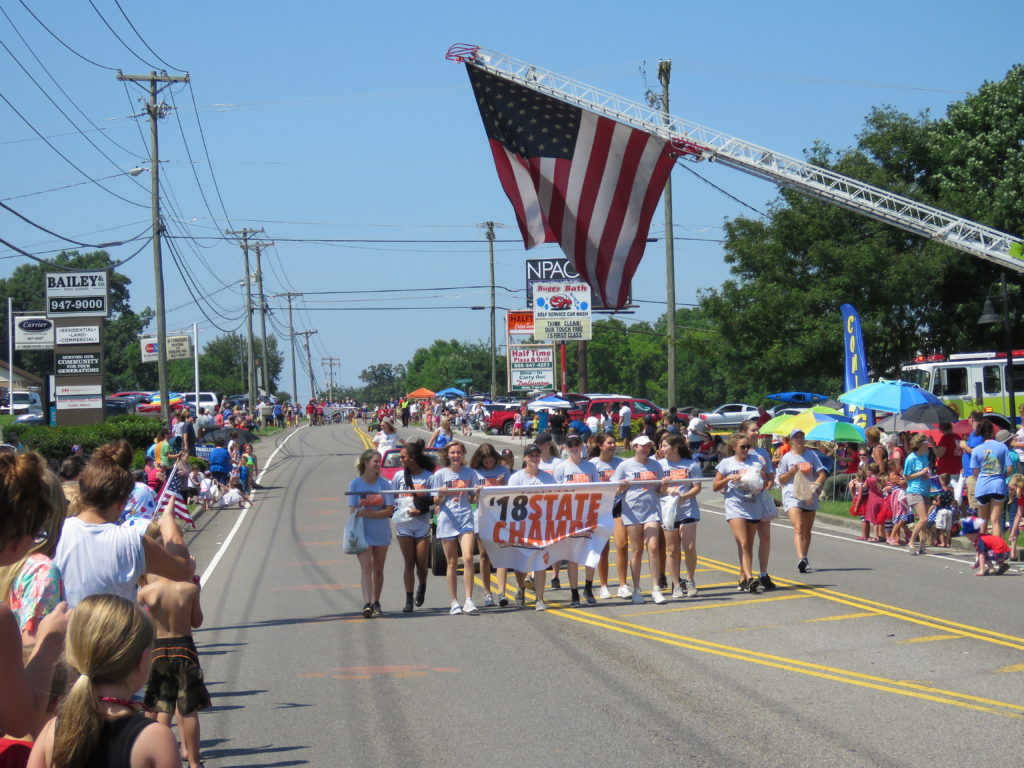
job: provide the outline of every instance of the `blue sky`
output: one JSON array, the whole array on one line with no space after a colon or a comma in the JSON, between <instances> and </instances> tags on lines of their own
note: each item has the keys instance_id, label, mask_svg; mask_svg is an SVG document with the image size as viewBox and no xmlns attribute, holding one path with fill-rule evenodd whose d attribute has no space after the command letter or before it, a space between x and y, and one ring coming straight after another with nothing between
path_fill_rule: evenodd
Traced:
<instances>
[{"instance_id":1,"label":"blue sky","mask_svg":"<svg viewBox=\"0 0 1024 768\"><path fill-rule=\"evenodd\" d=\"M487 248L479 222L502 221L501 240L517 238L512 209L500 188L463 67L443 59L451 42L475 43L642 102L646 86L657 88L657 59L672 58L672 113L795 157L819 139L837 148L851 146L870 108L888 103L912 114L929 108L934 115L1019 61L1020 2L883 2L738 2L716 6L686 2L636 6L619 2L475 4L393 2L381 4L231 2L160 4L120 0L142 43L112 0L60 4L23 0L65 44L97 64L141 75L166 62L190 72L192 89L171 88L177 111L161 121L161 172L167 199L164 211L184 269L199 286L207 316L193 302L169 253L164 252L169 331L200 323L201 341L242 326L242 250L218 236L225 229L262 228L276 246L263 252L266 292L404 290L399 293L311 294L296 300L296 329L318 330L311 346L318 382L327 380L321 357L339 357L338 383L357 384L359 371L375 363L402 363L436 338L487 341L489 313L456 308L489 303L485 287L488 279ZM7 51L0 48L0 92L54 147L47 146L9 105L0 101L0 200L52 231L90 244L134 237L149 225L149 177L124 174L148 163L148 127L129 117L143 93L69 51L13 0L0 16L0 40L39 83L35 86ZM723 220L753 213L679 167L673 175L676 236L696 239L676 242L677 302L688 303L726 278L720 242ZM520 241L496 244L497 305L522 307L526 257L559 254L555 244L525 252ZM664 249L652 243L633 282L640 309L626 321L653 320L665 310ZM762 212L777 193L774 186L729 169L703 163L687 166ZM63 244L0 210L2 237L43 257ZM154 306L152 257L148 247L121 269L130 277L135 308ZM0 277L27 260L0 245ZM317 240L468 241L472 242L313 243ZM42 95L45 90L100 149L96 148ZM109 249L115 258L126 258L142 241ZM275 311L270 328L286 329L287 312ZM124 199L91 184L68 161ZM658 210L651 235L665 234ZM288 363L280 386L292 388ZM309 390L300 371L300 395Z\"/></svg>"}]
</instances>

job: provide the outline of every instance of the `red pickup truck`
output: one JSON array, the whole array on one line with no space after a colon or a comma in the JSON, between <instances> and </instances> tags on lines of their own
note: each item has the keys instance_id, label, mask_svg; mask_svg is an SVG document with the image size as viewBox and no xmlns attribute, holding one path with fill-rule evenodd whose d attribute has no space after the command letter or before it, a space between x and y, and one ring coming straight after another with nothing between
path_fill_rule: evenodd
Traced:
<instances>
[{"instance_id":1,"label":"red pickup truck","mask_svg":"<svg viewBox=\"0 0 1024 768\"><path fill-rule=\"evenodd\" d=\"M624 401L630 405L634 422L640 420L649 413L653 413L656 418L660 418L662 412L660 408L646 399L612 395L571 395L564 396L576 406L568 411L570 419L585 421L590 415L598 413L613 405L612 418L614 423L618 423L618 411ZM487 430L511 436L517 408L496 408L490 411L487 421Z\"/></svg>"}]
</instances>

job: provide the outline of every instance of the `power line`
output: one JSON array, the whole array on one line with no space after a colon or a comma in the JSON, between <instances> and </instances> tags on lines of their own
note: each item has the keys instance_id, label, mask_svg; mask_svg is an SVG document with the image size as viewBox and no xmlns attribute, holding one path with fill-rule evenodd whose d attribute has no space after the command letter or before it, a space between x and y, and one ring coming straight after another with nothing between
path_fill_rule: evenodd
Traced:
<instances>
[{"instance_id":1,"label":"power line","mask_svg":"<svg viewBox=\"0 0 1024 768\"><path fill-rule=\"evenodd\" d=\"M43 28L48 33L59 43L69 51L81 59L99 68L111 71L117 71L117 68L104 65L98 63L78 52L52 31L26 4L23 0L18 0L22 6Z\"/></svg>"},{"instance_id":2,"label":"power line","mask_svg":"<svg viewBox=\"0 0 1024 768\"><path fill-rule=\"evenodd\" d=\"M127 44L114 29L95 5L92 0L88 0L89 4L103 23L111 33L122 45L127 50L141 62L152 69L158 69L160 68L147 61L142 57Z\"/></svg>"},{"instance_id":3,"label":"power line","mask_svg":"<svg viewBox=\"0 0 1024 768\"><path fill-rule=\"evenodd\" d=\"M0 7L0 13L2 13L32 57L66 99L90 125L96 131L104 138L119 149L140 160L146 160L144 156L135 153L122 145L106 134L105 130L101 128L81 109L46 66L19 30L5 10ZM29 78L43 90L15 57L11 53L12 56ZM85 132L72 122L77 132L88 140ZM4 45L4 49L10 50Z\"/></svg>"},{"instance_id":4,"label":"power line","mask_svg":"<svg viewBox=\"0 0 1024 768\"><path fill-rule=\"evenodd\" d=\"M83 247L101 249L122 245L129 242L133 242L137 240L150 230L148 226L142 233L126 240L97 244L84 243L59 234L35 222L4 203L0 201L0 208L6 210L33 227L64 241Z\"/></svg>"},{"instance_id":5,"label":"power line","mask_svg":"<svg viewBox=\"0 0 1024 768\"><path fill-rule=\"evenodd\" d=\"M179 274L186 289L205 319L212 325L223 333L230 333L232 332L217 324L207 313L204 307L194 293L188 276L182 265L177 252L177 246L169 239L168 244L171 255Z\"/></svg>"},{"instance_id":6,"label":"power line","mask_svg":"<svg viewBox=\"0 0 1024 768\"><path fill-rule=\"evenodd\" d=\"M767 215L764 213L718 186L700 174L695 171L686 164L682 163L680 159L675 163L689 172L705 183L712 187L717 191L741 205L753 211L763 218Z\"/></svg>"},{"instance_id":7,"label":"power line","mask_svg":"<svg viewBox=\"0 0 1024 768\"><path fill-rule=\"evenodd\" d=\"M168 68L182 72L187 71L180 68L175 67L169 64L153 50L153 49L141 35L123 9L118 0L114 0L115 5L129 26L150 53L154 55L157 59Z\"/></svg>"},{"instance_id":8,"label":"power line","mask_svg":"<svg viewBox=\"0 0 1024 768\"><path fill-rule=\"evenodd\" d=\"M205 137L205 133L198 115L198 110L196 110L196 120L202 145L207 162L212 182L220 204L222 212L229 227L233 229L234 225L227 213L219 186L213 171L213 165L211 160L207 143ZM193 106L195 106L195 95L190 81L189 80L188 87Z\"/></svg>"},{"instance_id":9,"label":"power line","mask_svg":"<svg viewBox=\"0 0 1024 768\"><path fill-rule=\"evenodd\" d=\"M40 133L30 121L0 92L0 97L17 116L40 138L57 154L69 164L73 168L81 174L87 179L108 193L121 200L137 207L148 208L149 206L135 202L116 193L101 184L80 168Z\"/></svg>"},{"instance_id":10,"label":"power line","mask_svg":"<svg viewBox=\"0 0 1024 768\"><path fill-rule=\"evenodd\" d=\"M50 267L67 271L80 271L81 267L70 267L58 264L41 258L24 250L0 237L0 243L15 251L18 254ZM108 268L114 269L131 260L147 247L152 240L152 236L141 245L139 249L126 258L111 264Z\"/></svg>"}]
</instances>

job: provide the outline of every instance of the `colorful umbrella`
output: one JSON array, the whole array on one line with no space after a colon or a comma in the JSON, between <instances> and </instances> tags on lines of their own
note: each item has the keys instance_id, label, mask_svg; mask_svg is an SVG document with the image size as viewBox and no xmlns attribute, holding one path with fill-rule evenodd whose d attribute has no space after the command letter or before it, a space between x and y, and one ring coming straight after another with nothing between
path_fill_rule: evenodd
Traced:
<instances>
[{"instance_id":1,"label":"colorful umbrella","mask_svg":"<svg viewBox=\"0 0 1024 768\"><path fill-rule=\"evenodd\" d=\"M834 421L851 422L852 420L844 415L840 411L822 406L816 406L797 414L784 414L773 418L760 427L759 431L763 434L789 434L795 429L806 431L821 422Z\"/></svg>"},{"instance_id":2,"label":"colorful umbrella","mask_svg":"<svg viewBox=\"0 0 1024 768\"><path fill-rule=\"evenodd\" d=\"M868 409L900 414L913 406L924 403L941 403L940 399L913 383L900 380L881 380L863 385L840 395L839 400L843 403Z\"/></svg>"},{"instance_id":3,"label":"colorful umbrella","mask_svg":"<svg viewBox=\"0 0 1024 768\"><path fill-rule=\"evenodd\" d=\"M805 433L806 440L841 442L848 442L867 443L864 430L855 424L837 421L819 423Z\"/></svg>"}]
</instances>

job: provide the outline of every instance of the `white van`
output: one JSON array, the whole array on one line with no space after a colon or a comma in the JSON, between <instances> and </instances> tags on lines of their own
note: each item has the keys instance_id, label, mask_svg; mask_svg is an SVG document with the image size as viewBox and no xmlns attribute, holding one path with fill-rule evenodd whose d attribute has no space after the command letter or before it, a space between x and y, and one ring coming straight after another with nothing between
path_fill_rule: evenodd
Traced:
<instances>
[{"instance_id":1,"label":"white van","mask_svg":"<svg viewBox=\"0 0 1024 768\"><path fill-rule=\"evenodd\" d=\"M198 414L198 409L206 409L208 413L212 414L215 407L219 405L220 400L216 392L198 392L198 403L196 400L196 392L187 392L181 393L185 404L195 413Z\"/></svg>"},{"instance_id":2,"label":"white van","mask_svg":"<svg viewBox=\"0 0 1024 768\"><path fill-rule=\"evenodd\" d=\"M11 394L14 413L23 414L31 412L34 413L41 413L43 409L41 397L38 392L34 391L18 390L13 390Z\"/></svg>"}]
</instances>

